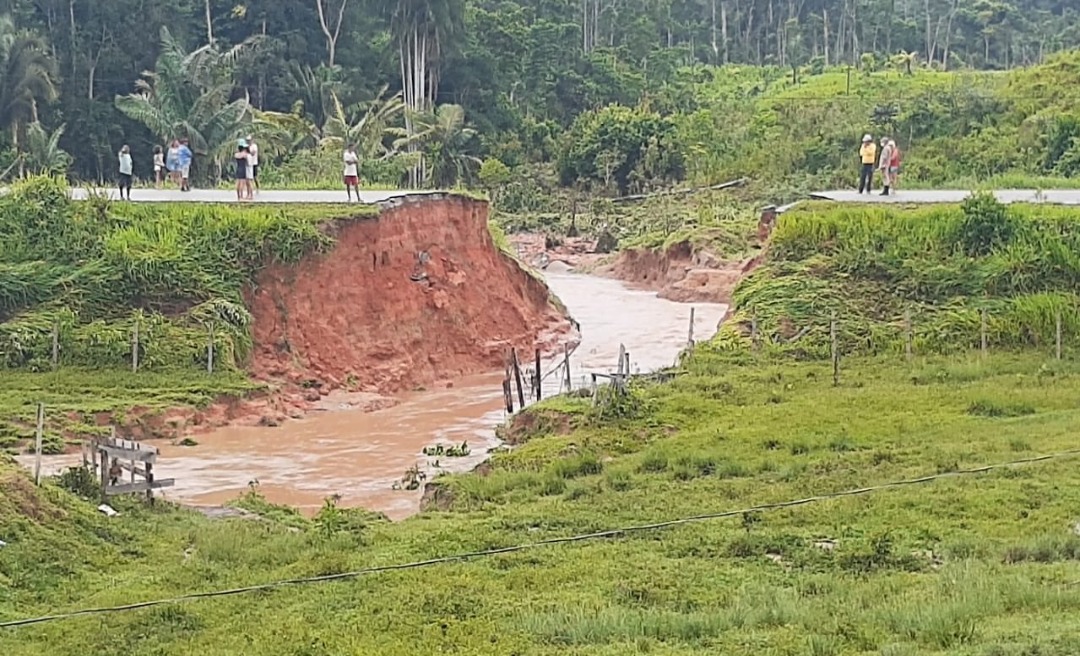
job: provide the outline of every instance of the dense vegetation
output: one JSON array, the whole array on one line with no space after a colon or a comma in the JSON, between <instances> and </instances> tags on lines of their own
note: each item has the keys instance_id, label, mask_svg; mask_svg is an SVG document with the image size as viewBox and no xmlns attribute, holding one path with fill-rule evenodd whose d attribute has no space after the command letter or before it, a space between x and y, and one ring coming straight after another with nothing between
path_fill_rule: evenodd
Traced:
<instances>
[{"instance_id":1,"label":"dense vegetation","mask_svg":"<svg viewBox=\"0 0 1080 656\"><path fill-rule=\"evenodd\" d=\"M725 327L718 344L735 349L747 345L746 327L756 318L764 345L803 356L826 356L830 349L829 325L834 314L838 321L842 349L846 352L879 353L904 349L907 317L911 319L914 349L940 352L961 351L982 345L984 311L988 343L995 346L1055 348L1058 317L1061 321L1063 348L1073 348L1080 343L1077 285L1080 280L1080 226L1076 210L1027 206L1004 207L989 196L974 196L962 205L900 211L815 205L783 215L776 230L765 265L736 289L737 323Z\"/></svg>"},{"instance_id":2,"label":"dense vegetation","mask_svg":"<svg viewBox=\"0 0 1080 656\"><path fill-rule=\"evenodd\" d=\"M911 154L910 180L931 183L1010 172L1072 174L1080 157L1074 145L1078 56L1055 58L1037 72L973 74L1040 65L1055 52L1078 45L1078 13L1063 0L819 0L805 4L763 0L663 0L647 3L614 0L307 0L300 2L192 0L149 7L135 0L8 0L11 21L0 24L2 69L0 129L7 150L0 165L8 173L68 170L76 180L112 179L117 149L127 141L133 148L137 176L149 178L152 146L179 135L191 138L196 154L196 175L205 182L216 180L236 138L252 132L261 138L266 181L271 185L324 186L338 184L341 144L360 142L367 183L389 185L515 184L526 189L504 195L512 209L529 209L551 195L538 180L622 191L746 174L835 183L838 170L848 178L853 145L866 130L894 132Z\"/></svg>"},{"instance_id":3,"label":"dense vegetation","mask_svg":"<svg viewBox=\"0 0 1080 656\"><path fill-rule=\"evenodd\" d=\"M576 654L993 655L1067 656L1080 649L1074 623L1080 605L1076 462L1063 459L698 524L355 579L0 631L0 648L5 654L256 653L271 655L361 653ZM267 520L210 521L188 511L122 505L120 517L106 518L50 486L36 494L22 477L0 464L0 590L0 619L345 571L776 502L1074 449L1080 369L1038 354L934 357L846 360L842 385L833 388L827 364L759 361L745 366L703 351L684 363L686 373L669 384L635 387L617 415L597 413L588 400L552 400L512 433L523 445L492 460L492 472L441 479L451 493L449 508L394 525L331 505L311 520L266 505L254 492L242 504L265 513Z\"/></svg>"}]
</instances>

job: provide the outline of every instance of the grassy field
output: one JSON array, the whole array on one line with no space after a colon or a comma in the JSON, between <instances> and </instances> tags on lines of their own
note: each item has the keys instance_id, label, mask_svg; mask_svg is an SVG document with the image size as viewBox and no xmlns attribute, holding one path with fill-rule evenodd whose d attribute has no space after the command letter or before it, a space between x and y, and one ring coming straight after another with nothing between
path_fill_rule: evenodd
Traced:
<instances>
[{"instance_id":1,"label":"grassy field","mask_svg":"<svg viewBox=\"0 0 1080 656\"><path fill-rule=\"evenodd\" d=\"M1076 459L1064 458L852 497L608 539L546 547L455 564L0 631L0 651L6 654L415 654L884 654L1061 655L1080 651L1080 542ZM494 458L491 473L443 479L449 506L395 525L331 505L312 521L275 509L263 520L210 521L187 511L123 506L121 516L107 520L53 486L36 495L18 474L0 473L0 587L0 619L344 571L784 501L1074 449L1080 365L1034 352L918 358L908 365L898 356L844 360L840 386L833 387L829 365L813 362L745 361L702 347L673 382L634 387L628 399L595 409L588 400L553 399L533 411L535 418L510 429L522 446ZM263 508L255 491L245 505Z\"/></svg>"}]
</instances>

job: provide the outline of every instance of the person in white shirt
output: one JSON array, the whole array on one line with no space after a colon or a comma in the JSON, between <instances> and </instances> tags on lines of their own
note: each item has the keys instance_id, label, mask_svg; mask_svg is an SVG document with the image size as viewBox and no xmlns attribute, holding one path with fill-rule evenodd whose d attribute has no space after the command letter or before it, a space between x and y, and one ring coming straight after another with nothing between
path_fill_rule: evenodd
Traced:
<instances>
[{"instance_id":1,"label":"person in white shirt","mask_svg":"<svg viewBox=\"0 0 1080 656\"><path fill-rule=\"evenodd\" d=\"M359 157L355 150L355 144L349 144L343 156L344 166L344 181L346 188L349 201L352 202L352 193L354 189L356 193L356 200L360 202L359 181L358 169Z\"/></svg>"},{"instance_id":2,"label":"person in white shirt","mask_svg":"<svg viewBox=\"0 0 1080 656\"><path fill-rule=\"evenodd\" d=\"M253 186L254 191L259 189L258 177L259 167L259 148L253 136L248 136L247 140L248 144L249 160L248 174Z\"/></svg>"},{"instance_id":3,"label":"person in white shirt","mask_svg":"<svg viewBox=\"0 0 1080 656\"><path fill-rule=\"evenodd\" d=\"M125 189L127 201L131 199L130 196L133 177L133 165L129 147L126 143L121 149L118 156L119 162L119 191L121 200L125 199Z\"/></svg>"}]
</instances>

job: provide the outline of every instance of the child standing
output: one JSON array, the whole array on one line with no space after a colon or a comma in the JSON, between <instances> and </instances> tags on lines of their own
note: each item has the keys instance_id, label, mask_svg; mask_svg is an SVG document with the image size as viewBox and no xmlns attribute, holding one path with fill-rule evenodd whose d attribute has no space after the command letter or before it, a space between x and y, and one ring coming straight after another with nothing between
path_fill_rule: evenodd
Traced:
<instances>
[{"instance_id":1,"label":"child standing","mask_svg":"<svg viewBox=\"0 0 1080 656\"><path fill-rule=\"evenodd\" d=\"M160 189L164 181L165 169L165 160L163 151L161 145L155 146L153 154L153 164L155 179L155 187Z\"/></svg>"},{"instance_id":2,"label":"child standing","mask_svg":"<svg viewBox=\"0 0 1080 656\"><path fill-rule=\"evenodd\" d=\"M121 149L118 156L119 162L119 184L120 200L125 199L125 189L126 191L126 199L130 201L130 195L133 177L132 158L130 152L129 146L125 144Z\"/></svg>"}]
</instances>

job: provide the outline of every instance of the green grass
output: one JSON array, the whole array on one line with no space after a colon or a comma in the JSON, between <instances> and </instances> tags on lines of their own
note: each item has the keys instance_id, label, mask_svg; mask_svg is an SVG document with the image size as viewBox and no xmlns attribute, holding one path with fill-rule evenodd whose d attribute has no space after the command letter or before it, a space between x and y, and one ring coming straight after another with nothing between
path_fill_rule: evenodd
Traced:
<instances>
[{"instance_id":1,"label":"green grass","mask_svg":"<svg viewBox=\"0 0 1080 656\"><path fill-rule=\"evenodd\" d=\"M556 546L415 570L0 632L0 649L6 654L236 653L301 654L457 652L471 654L962 654L1073 654L1079 649L1080 549L1074 531L1080 499L1076 459L1062 459L797 507L603 540ZM269 521L210 521L188 512L123 505L120 517L106 519L52 488L33 496L8 473L0 475L0 574L0 619L125 602L300 576L319 575L793 499L1076 448L1080 363L1050 361L1039 351L919 357L909 365L898 355L844 359L840 385L834 388L828 364L766 358L744 364L703 349L684 363L685 374L664 385L635 386L619 416L600 420L588 400L552 399L536 411L572 414L571 422L548 422L519 447L494 457L490 474L440 478L453 495L452 508L392 524L334 508L312 521L253 502Z\"/></svg>"}]
</instances>

